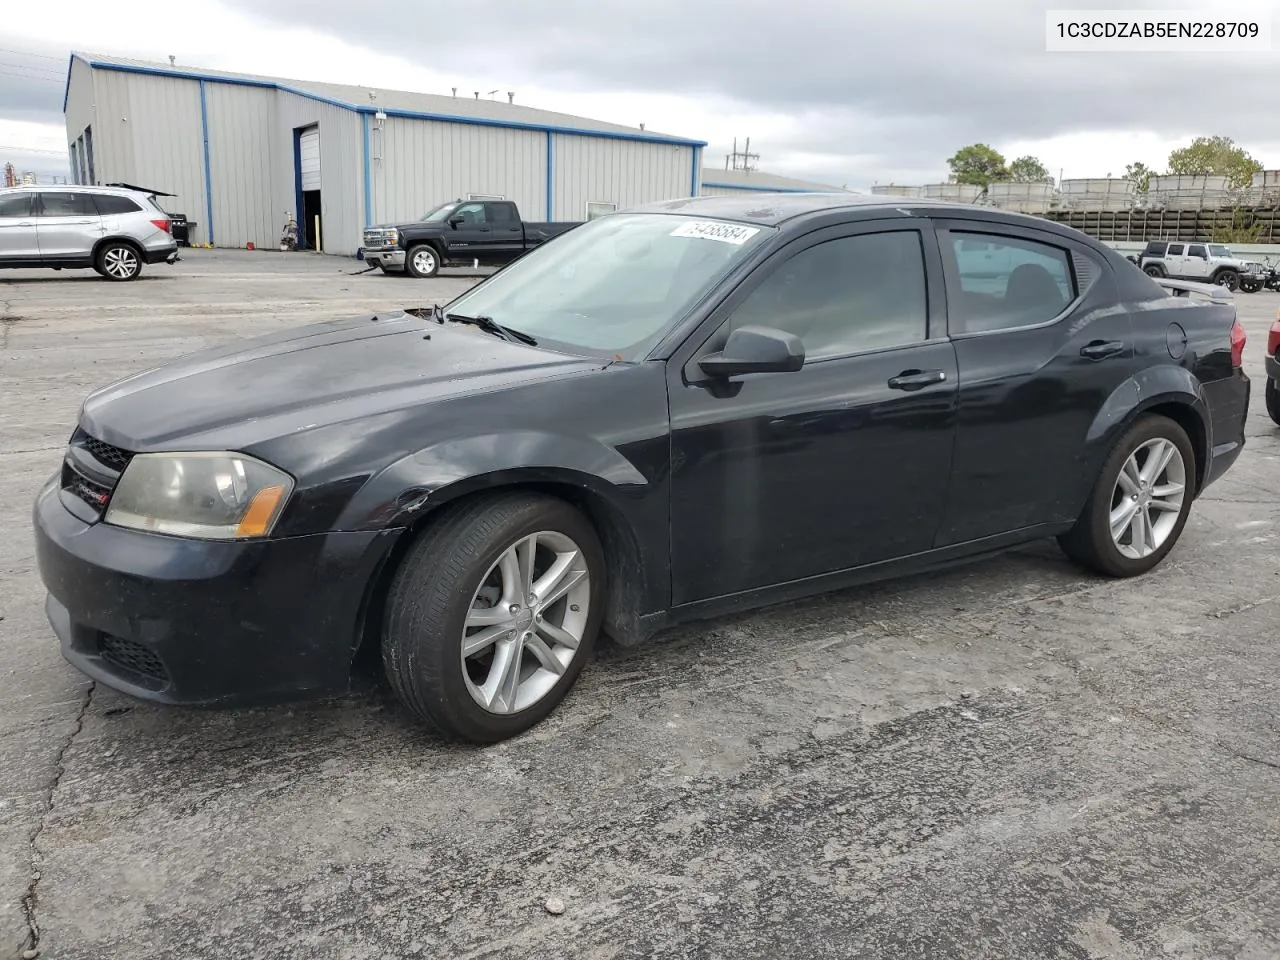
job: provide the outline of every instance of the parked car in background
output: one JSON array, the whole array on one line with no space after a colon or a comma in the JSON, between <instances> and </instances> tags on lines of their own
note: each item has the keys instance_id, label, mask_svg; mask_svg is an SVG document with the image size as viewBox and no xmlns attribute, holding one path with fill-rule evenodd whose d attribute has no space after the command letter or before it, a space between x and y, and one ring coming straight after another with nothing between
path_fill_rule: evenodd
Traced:
<instances>
[{"instance_id":1,"label":"parked car in background","mask_svg":"<svg viewBox=\"0 0 1280 960\"><path fill-rule=\"evenodd\" d=\"M1138 265L1150 276L1212 283L1224 286L1231 291L1256 292L1262 288L1267 272L1261 263L1236 257L1226 245L1213 243L1190 243L1167 241L1150 241L1138 257Z\"/></svg>"},{"instance_id":2,"label":"parked car in background","mask_svg":"<svg viewBox=\"0 0 1280 960\"><path fill-rule=\"evenodd\" d=\"M145 264L176 261L178 248L171 232L169 217L148 194L129 189L85 186L24 186L0 189L0 268L91 268L110 281L136 280Z\"/></svg>"},{"instance_id":3,"label":"parked car in background","mask_svg":"<svg viewBox=\"0 0 1280 960\"><path fill-rule=\"evenodd\" d=\"M1042 218L937 201L852 195L763 195L674 200L591 220L482 281L444 307L319 323L205 351L95 391L85 400L61 464L35 501L36 557L64 657L94 678L137 696L173 703L231 704L346 689L361 645L379 652L390 684L416 714L451 736L491 743L528 729L555 709L585 665L601 630L630 645L669 625L930 568L1051 536L1084 568L1121 579L1152 571L1174 549L1195 501L1242 453L1250 386L1241 364L1246 340L1228 292L1208 285L1150 279L1101 242Z\"/></svg>"},{"instance_id":4,"label":"parked car in background","mask_svg":"<svg viewBox=\"0 0 1280 960\"><path fill-rule=\"evenodd\" d=\"M1276 319L1269 330L1264 364L1267 379L1264 393L1267 412L1275 423L1280 424L1280 311L1278 311Z\"/></svg>"},{"instance_id":5,"label":"parked car in background","mask_svg":"<svg viewBox=\"0 0 1280 960\"><path fill-rule=\"evenodd\" d=\"M418 220L399 224L386 224L365 228L363 239L364 258L370 265L380 267L384 273L403 272L418 278L434 277L443 266L476 263L487 266L501 266L511 262L543 242L578 226L579 222L524 222L516 204L510 201L458 200L437 207Z\"/></svg>"}]
</instances>

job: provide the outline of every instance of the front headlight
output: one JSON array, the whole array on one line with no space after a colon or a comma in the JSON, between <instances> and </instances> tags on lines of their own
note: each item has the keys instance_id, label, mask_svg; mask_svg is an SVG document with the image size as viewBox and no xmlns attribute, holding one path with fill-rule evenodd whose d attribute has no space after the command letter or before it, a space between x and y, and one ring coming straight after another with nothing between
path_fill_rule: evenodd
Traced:
<instances>
[{"instance_id":1,"label":"front headlight","mask_svg":"<svg viewBox=\"0 0 1280 960\"><path fill-rule=\"evenodd\" d=\"M153 532L205 539L234 539L263 537L270 533L294 485L293 479L279 469L239 453L210 452L206 453L138 454L131 459L111 496L104 520L114 525Z\"/></svg>"}]
</instances>

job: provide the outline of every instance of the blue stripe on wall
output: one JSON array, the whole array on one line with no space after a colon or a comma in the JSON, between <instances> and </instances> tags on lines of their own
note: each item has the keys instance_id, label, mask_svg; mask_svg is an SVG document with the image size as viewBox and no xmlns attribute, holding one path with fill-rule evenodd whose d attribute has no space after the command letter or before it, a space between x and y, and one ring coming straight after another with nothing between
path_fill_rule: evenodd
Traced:
<instances>
[{"instance_id":1,"label":"blue stripe on wall","mask_svg":"<svg viewBox=\"0 0 1280 960\"><path fill-rule=\"evenodd\" d=\"M206 90L205 83L202 79L199 84L199 90L203 144L203 156L206 202L206 225L208 244L213 245L215 241L214 226L213 196L207 110Z\"/></svg>"},{"instance_id":2,"label":"blue stripe on wall","mask_svg":"<svg viewBox=\"0 0 1280 960\"><path fill-rule=\"evenodd\" d=\"M553 182L554 161L553 144L553 134L549 129L546 133L546 219L550 222L554 219Z\"/></svg>"}]
</instances>

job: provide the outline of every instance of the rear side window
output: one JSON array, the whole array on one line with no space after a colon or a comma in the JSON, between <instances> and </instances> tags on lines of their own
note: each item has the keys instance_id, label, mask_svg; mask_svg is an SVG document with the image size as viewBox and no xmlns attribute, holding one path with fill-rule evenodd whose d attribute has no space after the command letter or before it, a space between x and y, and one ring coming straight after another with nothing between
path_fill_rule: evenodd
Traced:
<instances>
[{"instance_id":1,"label":"rear side window","mask_svg":"<svg viewBox=\"0 0 1280 960\"><path fill-rule=\"evenodd\" d=\"M0 197L0 218L20 218L30 216L31 198L28 193L8 196Z\"/></svg>"},{"instance_id":2,"label":"rear side window","mask_svg":"<svg viewBox=\"0 0 1280 960\"><path fill-rule=\"evenodd\" d=\"M105 194L92 196L98 211L102 216L133 213L141 211L142 207L130 198L124 196Z\"/></svg>"},{"instance_id":3,"label":"rear side window","mask_svg":"<svg viewBox=\"0 0 1280 960\"><path fill-rule=\"evenodd\" d=\"M1010 329L1042 324L1058 316L1077 295L1068 251L1053 245L1010 236L950 232L949 245L960 287L959 295L949 299L950 326L953 333L971 333Z\"/></svg>"},{"instance_id":4,"label":"rear side window","mask_svg":"<svg viewBox=\"0 0 1280 960\"><path fill-rule=\"evenodd\" d=\"M40 197L40 215L46 217L72 217L99 216L89 194L68 192L41 192Z\"/></svg>"}]
</instances>

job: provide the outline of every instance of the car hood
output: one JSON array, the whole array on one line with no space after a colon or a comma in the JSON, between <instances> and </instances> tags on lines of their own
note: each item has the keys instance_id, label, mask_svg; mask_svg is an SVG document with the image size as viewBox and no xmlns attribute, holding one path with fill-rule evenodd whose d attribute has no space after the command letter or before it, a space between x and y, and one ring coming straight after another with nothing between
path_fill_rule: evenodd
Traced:
<instances>
[{"instance_id":1,"label":"car hood","mask_svg":"<svg viewBox=\"0 0 1280 960\"><path fill-rule=\"evenodd\" d=\"M317 323L195 353L99 389L86 399L81 412L81 427L100 439L132 451L207 448L246 450L258 442L313 428L475 392L497 390L600 368L605 362L574 357L501 339L476 328L440 324L398 311L372 317Z\"/></svg>"},{"instance_id":2,"label":"car hood","mask_svg":"<svg viewBox=\"0 0 1280 960\"><path fill-rule=\"evenodd\" d=\"M421 232L425 230L437 229L443 231L444 226L443 222L417 220L398 223L379 224L365 228L366 232L375 232L395 230Z\"/></svg>"}]
</instances>

